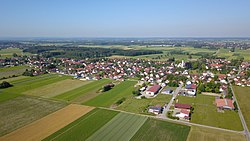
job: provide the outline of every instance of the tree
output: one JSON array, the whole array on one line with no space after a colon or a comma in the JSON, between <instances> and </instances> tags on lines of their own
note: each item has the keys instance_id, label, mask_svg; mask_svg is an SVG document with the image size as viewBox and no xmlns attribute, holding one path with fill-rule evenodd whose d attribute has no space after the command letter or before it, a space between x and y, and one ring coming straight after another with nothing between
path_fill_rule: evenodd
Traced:
<instances>
[{"instance_id":1,"label":"tree","mask_svg":"<svg viewBox=\"0 0 250 141\"><path fill-rule=\"evenodd\" d=\"M188 57L190 59L192 59L192 55L190 53Z\"/></svg>"},{"instance_id":2,"label":"tree","mask_svg":"<svg viewBox=\"0 0 250 141\"><path fill-rule=\"evenodd\" d=\"M13 53L12 57L13 56L14 57L18 57L17 53Z\"/></svg>"},{"instance_id":3,"label":"tree","mask_svg":"<svg viewBox=\"0 0 250 141\"><path fill-rule=\"evenodd\" d=\"M0 87L1 89L4 88L12 87L13 85L8 82L4 81L0 84Z\"/></svg>"}]
</instances>

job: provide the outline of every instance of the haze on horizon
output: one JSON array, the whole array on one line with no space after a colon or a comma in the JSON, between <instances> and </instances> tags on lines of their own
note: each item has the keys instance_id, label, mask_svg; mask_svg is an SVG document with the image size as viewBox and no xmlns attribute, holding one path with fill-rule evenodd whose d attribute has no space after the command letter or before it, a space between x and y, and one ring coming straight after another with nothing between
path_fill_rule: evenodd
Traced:
<instances>
[{"instance_id":1,"label":"haze on horizon","mask_svg":"<svg viewBox=\"0 0 250 141\"><path fill-rule=\"evenodd\" d=\"M107 0L103 1L97 0L42 0L38 1L30 0L4 0L0 2L0 38L9 37L250 37L250 0L209 0L205 1L201 0L157 0L153 1L149 0Z\"/></svg>"}]
</instances>

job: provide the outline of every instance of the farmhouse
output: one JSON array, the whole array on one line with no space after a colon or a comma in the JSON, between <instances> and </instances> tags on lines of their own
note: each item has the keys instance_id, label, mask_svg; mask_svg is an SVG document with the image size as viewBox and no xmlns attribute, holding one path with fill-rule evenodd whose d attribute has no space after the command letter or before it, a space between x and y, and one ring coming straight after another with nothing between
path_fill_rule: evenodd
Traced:
<instances>
[{"instance_id":1,"label":"farmhouse","mask_svg":"<svg viewBox=\"0 0 250 141\"><path fill-rule=\"evenodd\" d=\"M159 105L155 105L157 106L151 106L148 108L148 112L156 114L160 114L162 110L162 107Z\"/></svg>"},{"instance_id":2,"label":"farmhouse","mask_svg":"<svg viewBox=\"0 0 250 141\"><path fill-rule=\"evenodd\" d=\"M186 94L190 96L195 96L196 94L196 90L197 86L194 84L187 84L186 87Z\"/></svg>"},{"instance_id":3,"label":"farmhouse","mask_svg":"<svg viewBox=\"0 0 250 141\"><path fill-rule=\"evenodd\" d=\"M225 109L230 110L234 110L233 100L225 98L223 99L215 99L215 101L217 108L224 110Z\"/></svg>"},{"instance_id":4,"label":"farmhouse","mask_svg":"<svg viewBox=\"0 0 250 141\"><path fill-rule=\"evenodd\" d=\"M155 85L151 87L146 91L146 94L154 96L152 95L154 95L158 93L158 92L161 88L161 86L159 85Z\"/></svg>"},{"instance_id":5,"label":"farmhouse","mask_svg":"<svg viewBox=\"0 0 250 141\"><path fill-rule=\"evenodd\" d=\"M177 103L175 104L175 108L176 114L175 112L175 117L179 117L179 119L188 120L190 119L190 115L191 105L187 104L183 104Z\"/></svg>"},{"instance_id":6,"label":"farmhouse","mask_svg":"<svg viewBox=\"0 0 250 141\"><path fill-rule=\"evenodd\" d=\"M175 106L175 109L189 109L190 110L191 109L191 105L187 104L183 104L177 103L173 106Z\"/></svg>"}]
</instances>

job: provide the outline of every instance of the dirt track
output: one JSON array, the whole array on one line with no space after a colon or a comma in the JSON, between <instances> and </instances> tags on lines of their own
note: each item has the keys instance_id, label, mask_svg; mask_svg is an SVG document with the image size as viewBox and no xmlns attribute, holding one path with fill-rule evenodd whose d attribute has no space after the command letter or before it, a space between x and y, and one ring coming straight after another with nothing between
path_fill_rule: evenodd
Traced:
<instances>
[{"instance_id":1,"label":"dirt track","mask_svg":"<svg viewBox=\"0 0 250 141\"><path fill-rule=\"evenodd\" d=\"M28 125L14 131L4 136L0 137L0 141L36 141L41 140L52 134L58 130L62 128L80 117L95 108L81 105L72 104L51 114Z\"/></svg>"}]
</instances>

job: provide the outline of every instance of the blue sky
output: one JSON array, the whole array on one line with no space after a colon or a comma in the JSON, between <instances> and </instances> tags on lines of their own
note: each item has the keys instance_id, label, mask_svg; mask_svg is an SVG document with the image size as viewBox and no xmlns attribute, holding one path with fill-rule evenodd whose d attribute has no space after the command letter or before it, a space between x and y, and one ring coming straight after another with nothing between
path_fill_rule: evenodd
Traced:
<instances>
[{"instance_id":1,"label":"blue sky","mask_svg":"<svg viewBox=\"0 0 250 141\"><path fill-rule=\"evenodd\" d=\"M0 0L0 37L250 37L250 0Z\"/></svg>"}]
</instances>

